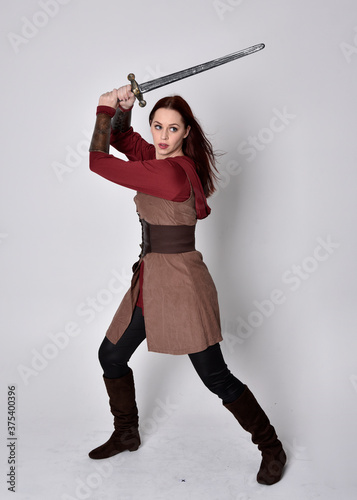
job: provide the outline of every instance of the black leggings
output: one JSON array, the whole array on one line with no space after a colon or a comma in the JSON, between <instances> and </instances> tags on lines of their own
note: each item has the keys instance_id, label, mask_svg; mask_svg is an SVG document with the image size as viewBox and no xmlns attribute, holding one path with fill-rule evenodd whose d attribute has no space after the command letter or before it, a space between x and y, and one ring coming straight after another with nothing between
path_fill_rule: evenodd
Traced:
<instances>
[{"instance_id":1,"label":"black leggings","mask_svg":"<svg viewBox=\"0 0 357 500\"><path fill-rule=\"evenodd\" d=\"M200 352L189 354L189 357L200 378L208 389L215 394L226 404L235 401L242 393L245 387L229 370L223 358L219 343L217 343ZM136 307L130 324L116 345L112 343L105 337L99 349L99 359L106 378L119 378L129 373L128 361L137 348L146 337L144 319L141 308Z\"/></svg>"}]
</instances>

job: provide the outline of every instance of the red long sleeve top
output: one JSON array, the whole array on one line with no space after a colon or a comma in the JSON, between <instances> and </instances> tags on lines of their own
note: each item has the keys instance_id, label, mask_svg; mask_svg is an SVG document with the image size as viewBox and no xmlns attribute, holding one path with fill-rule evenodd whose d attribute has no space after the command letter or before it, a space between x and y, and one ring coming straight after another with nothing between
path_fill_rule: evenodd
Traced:
<instances>
[{"instance_id":1,"label":"red long sleeve top","mask_svg":"<svg viewBox=\"0 0 357 500\"><path fill-rule=\"evenodd\" d=\"M155 157L155 147L147 142L130 127L128 131L123 133L111 131L110 145L127 156L129 162L102 152L90 152L90 169L94 172L111 181L131 189L147 194L178 202L187 200L190 195L190 184L184 169L180 165L187 162L188 158L184 156L179 156L158 161ZM115 112L114 108L98 107L98 113L104 108L112 110L112 116Z\"/></svg>"}]
</instances>

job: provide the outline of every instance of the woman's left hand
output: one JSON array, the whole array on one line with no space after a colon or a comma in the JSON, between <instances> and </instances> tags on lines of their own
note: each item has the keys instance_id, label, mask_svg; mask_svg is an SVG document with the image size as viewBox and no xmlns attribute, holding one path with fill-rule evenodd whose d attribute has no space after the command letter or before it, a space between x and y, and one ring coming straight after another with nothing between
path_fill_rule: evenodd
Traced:
<instances>
[{"instance_id":1,"label":"woman's left hand","mask_svg":"<svg viewBox=\"0 0 357 500\"><path fill-rule=\"evenodd\" d=\"M119 103L118 100L118 93L117 89L113 89L111 92L107 92L101 95L99 99L99 106L108 106L117 109Z\"/></svg>"}]
</instances>

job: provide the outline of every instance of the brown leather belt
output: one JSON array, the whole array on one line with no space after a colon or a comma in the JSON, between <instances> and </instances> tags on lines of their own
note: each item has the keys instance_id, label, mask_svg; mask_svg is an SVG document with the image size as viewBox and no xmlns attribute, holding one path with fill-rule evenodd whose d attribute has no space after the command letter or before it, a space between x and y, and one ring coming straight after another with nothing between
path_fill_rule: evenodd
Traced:
<instances>
[{"instance_id":1,"label":"brown leather belt","mask_svg":"<svg viewBox=\"0 0 357 500\"><path fill-rule=\"evenodd\" d=\"M181 225L177 226L161 225L154 225L147 223L144 219L140 219L142 227L142 251L140 257L144 257L148 253L154 252L155 253L171 254L189 252L195 250L195 226Z\"/></svg>"}]
</instances>

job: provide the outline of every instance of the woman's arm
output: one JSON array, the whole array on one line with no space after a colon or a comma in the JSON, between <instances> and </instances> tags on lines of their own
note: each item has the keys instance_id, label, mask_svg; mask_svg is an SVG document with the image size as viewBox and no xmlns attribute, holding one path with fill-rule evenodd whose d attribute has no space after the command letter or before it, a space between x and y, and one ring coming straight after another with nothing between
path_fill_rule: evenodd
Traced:
<instances>
[{"instance_id":1,"label":"woman's arm","mask_svg":"<svg viewBox=\"0 0 357 500\"><path fill-rule=\"evenodd\" d=\"M128 159L133 161L138 160L145 160L155 158L155 150L154 146L146 142L138 133L134 132L131 126L131 113L135 100L134 94L131 91L131 85L127 85L118 89L118 93L119 105L111 122L111 130L110 145L112 146L120 152L126 155Z\"/></svg>"},{"instance_id":2,"label":"woman's arm","mask_svg":"<svg viewBox=\"0 0 357 500\"><path fill-rule=\"evenodd\" d=\"M174 201L185 201L190 195L190 184L184 171L175 159L161 160L154 159L141 161L124 161L109 154L109 143L111 127L111 119L114 115L118 106L118 92L114 90L101 96L97 110L97 117L90 147L90 169L105 178L120 185L148 194Z\"/></svg>"},{"instance_id":3,"label":"woman's arm","mask_svg":"<svg viewBox=\"0 0 357 500\"><path fill-rule=\"evenodd\" d=\"M144 193L163 198L168 200L181 202L189 198L191 190L189 181L185 172L181 166L181 162L186 161L183 157L170 158L166 160L125 161L100 151L92 151L90 154L90 169L106 179L125 187Z\"/></svg>"},{"instance_id":4,"label":"woman's arm","mask_svg":"<svg viewBox=\"0 0 357 500\"><path fill-rule=\"evenodd\" d=\"M109 153L110 137L111 123L111 119L114 115L119 103L117 90L115 88L113 91L103 94L99 100L97 111L96 121L89 150L90 152L99 151L97 152Z\"/></svg>"},{"instance_id":5,"label":"woman's arm","mask_svg":"<svg viewBox=\"0 0 357 500\"><path fill-rule=\"evenodd\" d=\"M135 101L135 97L131 90L131 86L129 83L128 85L121 87L117 90L117 101L118 105L114 116L112 119L112 132L116 133L120 132L121 133L127 132L129 130L131 123L131 111L134 105Z\"/></svg>"},{"instance_id":6,"label":"woman's arm","mask_svg":"<svg viewBox=\"0 0 357 500\"><path fill-rule=\"evenodd\" d=\"M155 150L154 146L148 143L130 127L130 118L132 106L132 99L127 97L123 92L128 90L129 85L113 91L105 93L100 97L97 112L97 117L91 145L89 151L101 151L109 154L109 144L127 156L129 160L143 160L155 158ZM130 94L133 95L130 90Z\"/></svg>"},{"instance_id":7,"label":"woman's arm","mask_svg":"<svg viewBox=\"0 0 357 500\"><path fill-rule=\"evenodd\" d=\"M154 159L156 155L155 154L155 147L151 144L146 141L136 132L134 132L131 126L128 131L122 133L118 132L116 133L112 130L110 138L110 145L120 152L126 155L129 160L133 161Z\"/></svg>"},{"instance_id":8,"label":"woman's arm","mask_svg":"<svg viewBox=\"0 0 357 500\"><path fill-rule=\"evenodd\" d=\"M111 121L112 134L114 134L127 132L131 126L131 114L132 108L128 109L123 109L120 103Z\"/></svg>"}]
</instances>

